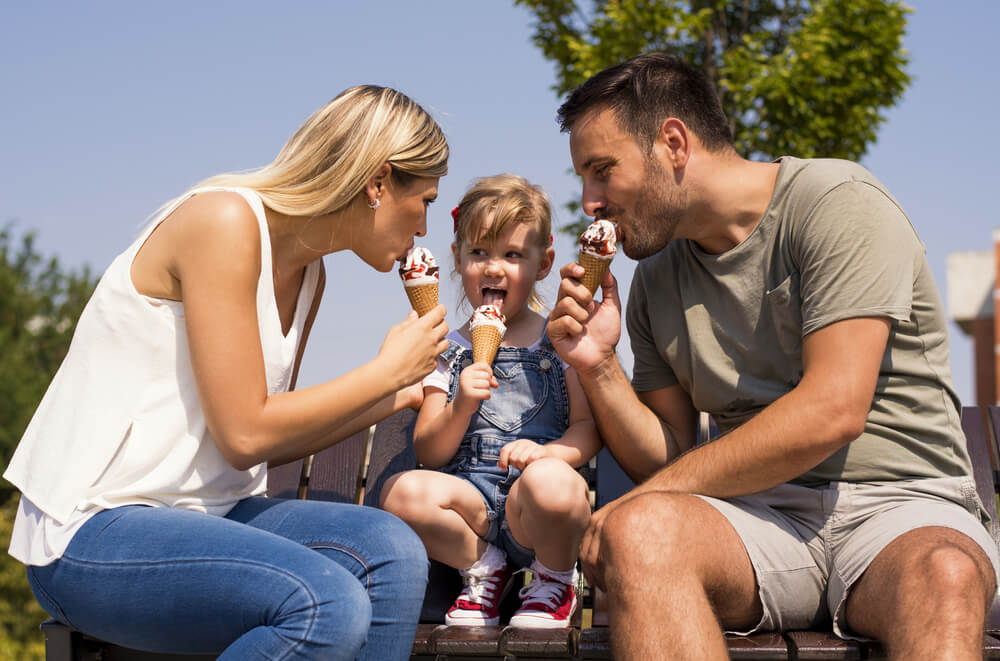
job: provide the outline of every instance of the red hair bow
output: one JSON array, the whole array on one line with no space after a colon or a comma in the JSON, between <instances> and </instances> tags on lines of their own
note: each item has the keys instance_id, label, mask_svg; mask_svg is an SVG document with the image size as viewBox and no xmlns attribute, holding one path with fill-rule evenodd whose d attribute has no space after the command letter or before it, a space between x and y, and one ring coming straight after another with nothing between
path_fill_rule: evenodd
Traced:
<instances>
[{"instance_id":1,"label":"red hair bow","mask_svg":"<svg viewBox=\"0 0 1000 661\"><path fill-rule=\"evenodd\" d=\"M457 205L451 212L453 219L453 232L457 232L458 221L459 217L459 208Z\"/></svg>"}]
</instances>

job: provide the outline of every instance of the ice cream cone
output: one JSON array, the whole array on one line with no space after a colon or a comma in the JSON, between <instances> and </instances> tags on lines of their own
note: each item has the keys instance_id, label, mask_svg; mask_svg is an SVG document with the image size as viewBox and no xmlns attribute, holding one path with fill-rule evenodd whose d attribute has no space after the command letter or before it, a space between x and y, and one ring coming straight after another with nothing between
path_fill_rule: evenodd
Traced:
<instances>
[{"instance_id":1,"label":"ice cream cone","mask_svg":"<svg viewBox=\"0 0 1000 661\"><path fill-rule=\"evenodd\" d=\"M402 279L406 293L413 309L418 312L418 316L423 316L438 304L439 269L433 256L428 249L418 246L413 246L402 260L399 269L399 274Z\"/></svg>"},{"instance_id":2,"label":"ice cream cone","mask_svg":"<svg viewBox=\"0 0 1000 661\"><path fill-rule=\"evenodd\" d=\"M491 365L496 355L502 339L502 335L500 331L497 327L490 325L481 325L471 329L471 333L473 349L473 362L484 362Z\"/></svg>"},{"instance_id":3,"label":"ice cream cone","mask_svg":"<svg viewBox=\"0 0 1000 661\"><path fill-rule=\"evenodd\" d=\"M419 316L422 316L438 305L438 293L439 286L437 282L432 284L405 287L405 290L413 309L417 312Z\"/></svg>"},{"instance_id":4,"label":"ice cream cone","mask_svg":"<svg viewBox=\"0 0 1000 661\"><path fill-rule=\"evenodd\" d=\"M586 273L579 279L588 289L593 295L599 287L612 260L609 258L601 258L582 251L578 255L578 263L584 267Z\"/></svg>"}]
</instances>

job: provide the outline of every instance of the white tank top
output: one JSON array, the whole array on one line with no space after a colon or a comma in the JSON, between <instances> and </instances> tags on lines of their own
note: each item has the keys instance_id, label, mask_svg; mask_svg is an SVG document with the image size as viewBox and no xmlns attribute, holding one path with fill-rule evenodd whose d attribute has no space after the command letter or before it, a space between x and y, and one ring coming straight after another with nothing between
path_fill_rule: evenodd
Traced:
<instances>
[{"instance_id":1,"label":"white tank top","mask_svg":"<svg viewBox=\"0 0 1000 661\"><path fill-rule=\"evenodd\" d=\"M192 191L165 208L126 251L115 259L101 279L80 318L68 352L21 439L4 477L23 492L10 544L10 555L29 565L45 565L62 556L73 535L86 520L103 509L134 504L183 508L223 516L240 500L266 491L266 463L244 470L235 470L221 455L209 433L197 391L189 353L182 302L145 297L137 292L129 274L134 258L155 227L190 195L208 190L229 190L244 197L257 217L261 239L261 271L257 289L258 322L269 394L288 391L302 330L317 288L320 260L307 266L289 333L283 336L273 289L271 246L262 200L251 189L215 188Z\"/></svg>"}]
</instances>

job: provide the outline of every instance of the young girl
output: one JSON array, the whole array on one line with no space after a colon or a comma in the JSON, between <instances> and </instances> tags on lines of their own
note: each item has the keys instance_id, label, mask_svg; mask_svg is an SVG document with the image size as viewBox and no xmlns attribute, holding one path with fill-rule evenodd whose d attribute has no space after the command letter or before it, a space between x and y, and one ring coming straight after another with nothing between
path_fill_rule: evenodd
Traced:
<instances>
[{"instance_id":1,"label":"young girl","mask_svg":"<svg viewBox=\"0 0 1000 661\"><path fill-rule=\"evenodd\" d=\"M602 447L577 375L559 359L545 335L546 322L534 284L547 276L552 265L550 206L544 194L519 176L501 175L478 180L468 191L455 211L455 240L451 248L467 301L473 305L498 304L506 317L507 331L493 364L473 363L468 324L447 335L451 347L439 358L437 370L424 380L424 400L417 419L413 440L418 461L430 470L407 471L391 479L383 493L382 506L408 522L423 540L431 557L461 570L465 586L445 618L452 625L498 625L498 606L517 568L530 566L533 580L519 592L523 603L511 620L511 626L545 628L566 627L576 606L575 567L580 542L591 516L586 482L574 469L586 463Z\"/></svg>"},{"instance_id":2,"label":"young girl","mask_svg":"<svg viewBox=\"0 0 1000 661\"><path fill-rule=\"evenodd\" d=\"M77 325L71 347L25 433L4 476L22 491L9 552L27 565L28 580L42 607L59 621L114 643L156 652L219 654L220 660L271 659L409 659L427 575L426 553L418 538L403 522L377 509L329 502L265 498L267 467L312 454L422 398L420 380L434 369L438 354L447 347L443 305L419 318L415 313L389 331L377 357L357 369L310 388L294 390L297 371L324 286L323 255L348 249L378 271L388 272L426 230L426 211L447 168L448 145L437 123L414 101L389 87L359 86L345 91L308 118L271 163L256 171L215 176L169 203L105 272Z\"/></svg>"}]
</instances>

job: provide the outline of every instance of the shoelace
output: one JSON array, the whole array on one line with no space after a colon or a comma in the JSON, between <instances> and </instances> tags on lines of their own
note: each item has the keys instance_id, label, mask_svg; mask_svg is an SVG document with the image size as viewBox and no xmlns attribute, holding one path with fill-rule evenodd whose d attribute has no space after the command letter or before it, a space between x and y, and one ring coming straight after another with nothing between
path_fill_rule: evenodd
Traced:
<instances>
[{"instance_id":1,"label":"shoelace","mask_svg":"<svg viewBox=\"0 0 1000 661\"><path fill-rule=\"evenodd\" d=\"M465 574L465 585L459 598L474 603L482 604L488 607L493 607L496 593L502 576L494 574L481 577Z\"/></svg>"},{"instance_id":2,"label":"shoelace","mask_svg":"<svg viewBox=\"0 0 1000 661\"><path fill-rule=\"evenodd\" d=\"M534 573L529 584L519 590L519 596L525 604L531 602L537 602L545 604L554 609L558 606L562 599L565 591L569 586L557 581L544 577L538 573Z\"/></svg>"}]
</instances>

